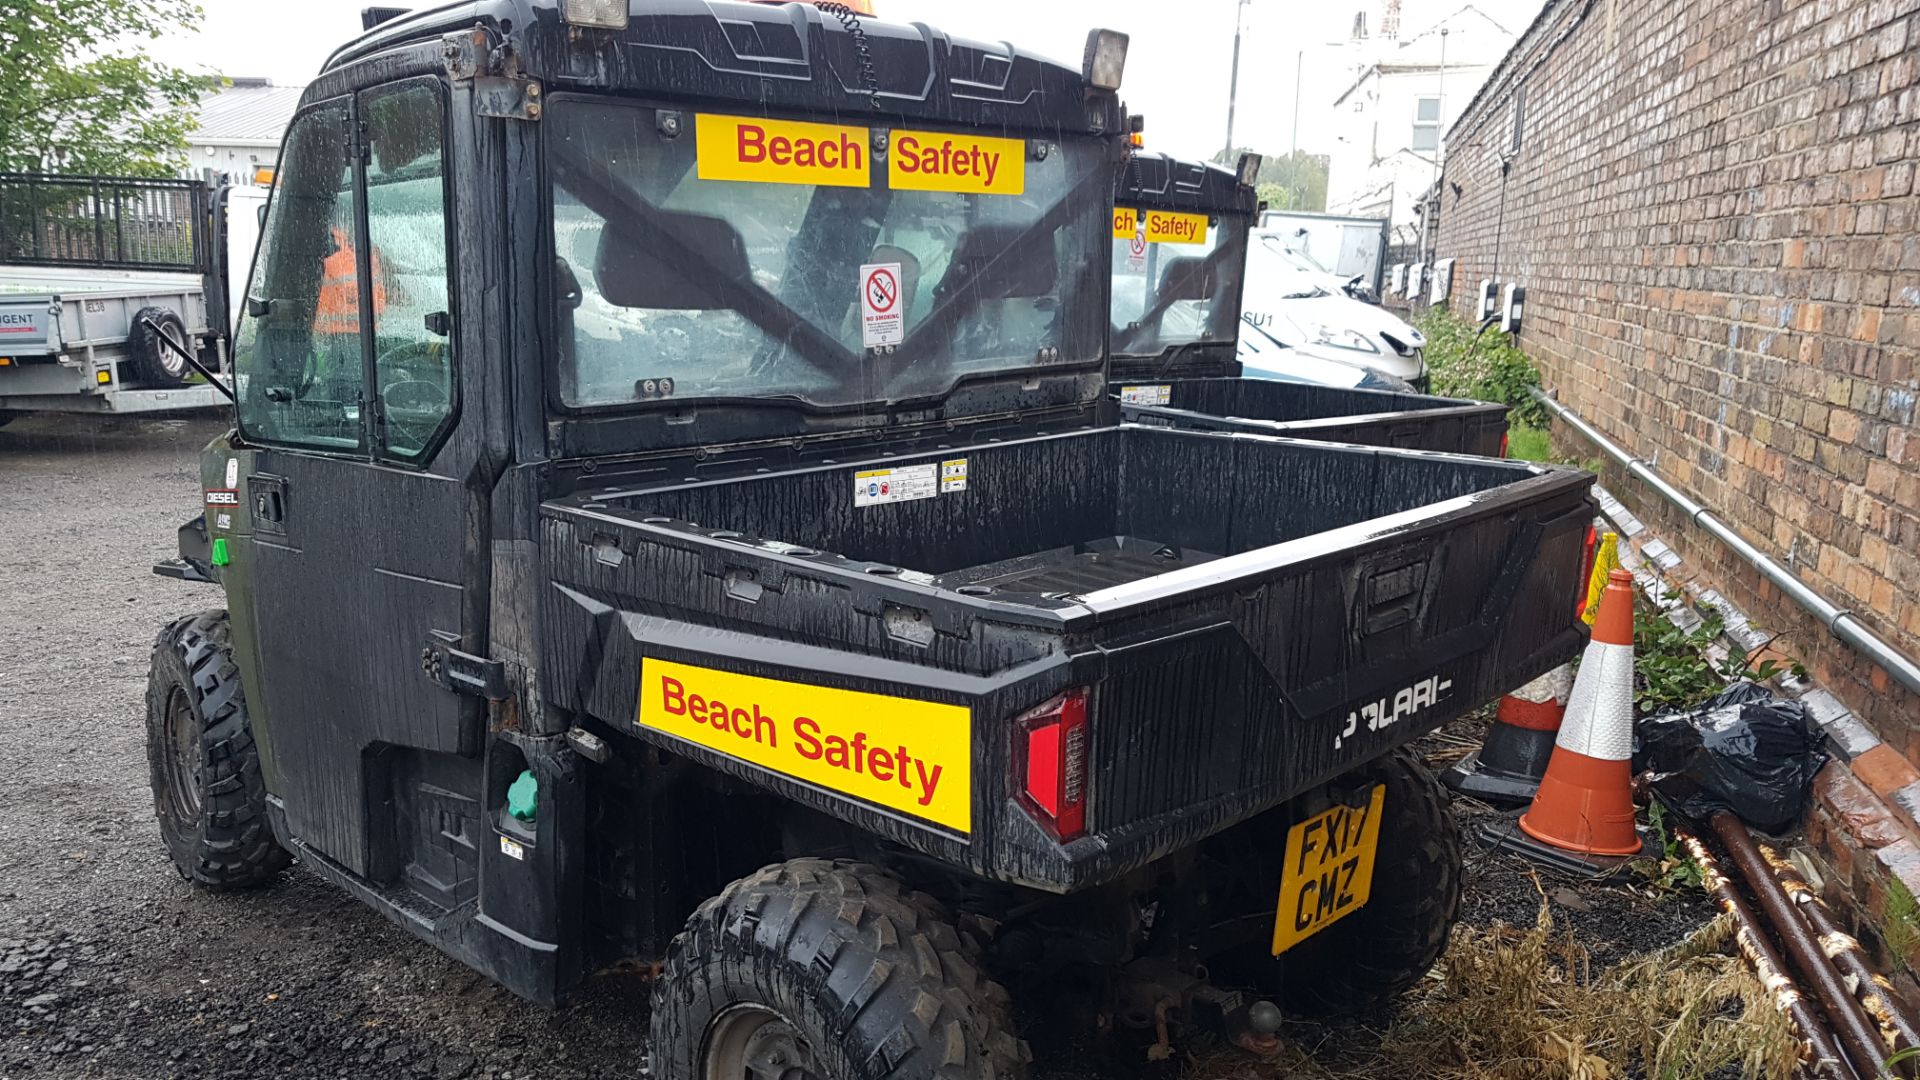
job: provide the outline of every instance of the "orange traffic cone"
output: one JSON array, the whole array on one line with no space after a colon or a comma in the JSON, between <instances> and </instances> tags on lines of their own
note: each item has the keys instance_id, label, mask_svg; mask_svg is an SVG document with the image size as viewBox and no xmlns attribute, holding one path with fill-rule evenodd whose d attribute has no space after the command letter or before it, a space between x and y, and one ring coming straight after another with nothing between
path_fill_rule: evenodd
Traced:
<instances>
[{"instance_id":1,"label":"orange traffic cone","mask_svg":"<svg viewBox=\"0 0 1920 1080\"><path fill-rule=\"evenodd\" d=\"M1635 828L1635 812L1631 797L1631 759L1633 727L1633 581L1631 573L1617 568L1611 572L1544 778L1530 806L1519 820L1520 829L1537 841L1565 851L1598 856L1638 855L1643 843Z\"/></svg>"},{"instance_id":2,"label":"orange traffic cone","mask_svg":"<svg viewBox=\"0 0 1920 1080\"><path fill-rule=\"evenodd\" d=\"M1465 756L1441 776L1450 788L1497 805L1519 806L1528 804L1536 793L1552 752L1567 704L1574 675L1569 662L1501 697L1493 724L1479 749Z\"/></svg>"}]
</instances>

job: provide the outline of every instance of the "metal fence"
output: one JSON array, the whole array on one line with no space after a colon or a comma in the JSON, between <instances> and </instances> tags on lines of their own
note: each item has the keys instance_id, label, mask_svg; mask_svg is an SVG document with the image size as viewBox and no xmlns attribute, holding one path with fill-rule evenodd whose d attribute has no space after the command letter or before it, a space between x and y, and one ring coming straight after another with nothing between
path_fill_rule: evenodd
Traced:
<instances>
[{"instance_id":1,"label":"metal fence","mask_svg":"<svg viewBox=\"0 0 1920 1080\"><path fill-rule=\"evenodd\" d=\"M195 181L0 173L0 263L198 272L205 268L209 251L209 205L206 187Z\"/></svg>"}]
</instances>

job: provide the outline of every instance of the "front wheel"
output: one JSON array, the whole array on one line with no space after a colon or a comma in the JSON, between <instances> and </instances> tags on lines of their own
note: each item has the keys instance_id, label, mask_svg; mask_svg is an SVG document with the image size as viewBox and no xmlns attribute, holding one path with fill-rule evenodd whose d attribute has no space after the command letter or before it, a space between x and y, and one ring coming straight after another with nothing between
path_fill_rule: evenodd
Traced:
<instances>
[{"instance_id":1,"label":"front wheel","mask_svg":"<svg viewBox=\"0 0 1920 1080\"><path fill-rule=\"evenodd\" d=\"M247 888L269 882L290 864L290 856L274 839L266 817L266 794L238 670L231 654L229 621L226 611L211 611L179 620L160 633L153 650L147 699L147 747L156 813L165 845L179 872L190 881L215 889Z\"/></svg>"},{"instance_id":2,"label":"front wheel","mask_svg":"<svg viewBox=\"0 0 1920 1080\"><path fill-rule=\"evenodd\" d=\"M851 862L801 859L771 866L733 884L698 909L683 932L674 939L653 996L651 1027L655 1075L686 1080L1014 1080L1025 1075L1026 1047L1013 1033L1007 992L984 976L973 951L930 898L907 892L896 878L874 867Z\"/></svg>"}]
</instances>

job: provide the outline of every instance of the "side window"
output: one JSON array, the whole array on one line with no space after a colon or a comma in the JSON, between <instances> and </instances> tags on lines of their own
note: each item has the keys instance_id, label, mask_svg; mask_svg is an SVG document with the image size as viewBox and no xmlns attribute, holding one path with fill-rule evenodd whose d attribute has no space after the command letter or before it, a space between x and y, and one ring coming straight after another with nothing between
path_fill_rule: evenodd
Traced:
<instances>
[{"instance_id":1,"label":"side window","mask_svg":"<svg viewBox=\"0 0 1920 1080\"><path fill-rule=\"evenodd\" d=\"M313 109L298 117L289 131L236 338L235 365L241 430L256 441L332 450L356 450L363 444L360 414L363 381L358 312L358 273L351 243L355 212L354 179L348 135L349 108L344 101Z\"/></svg>"},{"instance_id":2,"label":"side window","mask_svg":"<svg viewBox=\"0 0 1920 1080\"><path fill-rule=\"evenodd\" d=\"M372 299L375 389L379 399L376 432L379 453L406 461L427 453L452 415L455 391L444 174L443 105L439 83L427 80L378 89L362 96L361 107L367 141L366 192L369 245L367 268Z\"/></svg>"}]
</instances>

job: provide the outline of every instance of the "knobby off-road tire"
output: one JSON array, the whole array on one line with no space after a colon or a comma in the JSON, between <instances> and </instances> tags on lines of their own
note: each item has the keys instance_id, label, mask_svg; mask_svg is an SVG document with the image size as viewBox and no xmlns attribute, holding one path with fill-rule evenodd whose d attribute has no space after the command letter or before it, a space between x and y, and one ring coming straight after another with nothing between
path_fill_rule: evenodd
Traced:
<instances>
[{"instance_id":1,"label":"knobby off-road tire","mask_svg":"<svg viewBox=\"0 0 1920 1080\"><path fill-rule=\"evenodd\" d=\"M1448 793L1413 752L1399 749L1342 778L1342 782L1383 783L1386 788L1371 894L1367 905L1292 948L1272 962L1278 986L1269 986L1292 1011L1318 1015L1363 1013L1379 1009L1415 985L1442 955L1459 914L1463 885L1463 857L1459 831L1448 809Z\"/></svg>"},{"instance_id":2,"label":"knobby off-road tire","mask_svg":"<svg viewBox=\"0 0 1920 1080\"><path fill-rule=\"evenodd\" d=\"M932 898L906 891L898 880L874 867L854 862L800 859L768 867L733 884L701 906L673 942L653 993L651 1025L654 1076L683 1080L737 1079L743 1075L831 1080L1010 1080L1025 1076L1029 1052L1012 1031L1007 992L978 968L974 949L962 939Z\"/></svg>"},{"instance_id":3,"label":"knobby off-road tire","mask_svg":"<svg viewBox=\"0 0 1920 1080\"><path fill-rule=\"evenodd\" d=\"M190 364L179 354L163 343L155 333L147 328L142 320L150 317L174 342L188 349L192 347L180 316L169 309L149 306L137 312L128 337L129 360L134 376L143 387L168 388L184 385L194 372Z\"/></svg>"},{"instance_id":4,"label":"knobby off-road tire","mask_svg":"<svg viewBox=\"0 0 1920 1080\"><path fill-rule=\"evenodd\" d=\"M219 890L254 887L272 880L290 864L290 856L274 839L266 817L266 791L249 723L239 671L231 655L229 622L226 611L211 611L178 620L159 634L153 650L147 699L147 747L156 812L164 842L177 869L187 880Z\"/></svg>"}]
</instances>

